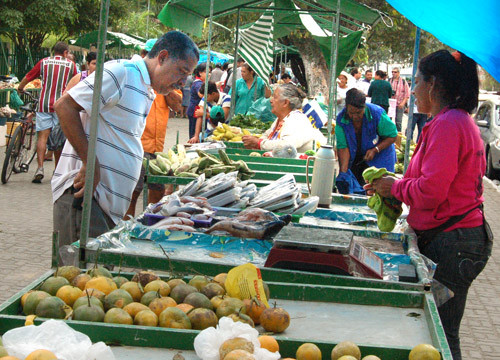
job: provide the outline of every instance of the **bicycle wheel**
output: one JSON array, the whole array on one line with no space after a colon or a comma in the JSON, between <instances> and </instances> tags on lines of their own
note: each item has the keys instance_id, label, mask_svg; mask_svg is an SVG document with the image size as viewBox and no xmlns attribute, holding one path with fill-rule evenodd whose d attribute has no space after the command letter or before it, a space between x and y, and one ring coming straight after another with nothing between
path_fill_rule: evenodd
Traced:
<instances>
[{"instance_id":1,"label":"bicycle wheel","mask_svg":"<svg viewBox=\"0 0 500 360\"><path fill-rule=\"evenodd\" d=\"M7 183L14 169L15 163L18 156L20 148L22 144L22 134L23 128L22 126L18 126L11 138L8 145L2 169L1 180L3 184Z\"/></svg>"},{"instance_id":2,"label":"bicycle wheel","mask_svg":"<svg viewBox=\"0 0 500 360\"><path fill-rule=\"evenodd\" d=\"M29 168L29 165L33 159L36 152L36 141L34 126L30 124L28 124L24 135L22 144L19 150L19 154L15 162L13 171L17 173L20 172L27 172Z\"/></svg>"}]
</instances>

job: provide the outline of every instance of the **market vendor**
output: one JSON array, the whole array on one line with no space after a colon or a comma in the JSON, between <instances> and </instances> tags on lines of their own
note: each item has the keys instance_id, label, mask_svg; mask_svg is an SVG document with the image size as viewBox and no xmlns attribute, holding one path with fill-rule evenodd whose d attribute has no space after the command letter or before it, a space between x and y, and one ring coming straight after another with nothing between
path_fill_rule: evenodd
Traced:
<instances>
[{"instance_id":1,"label":"market vendor","mask_svg":"<svg viewBox=\"0 0 500 360\"><path fill-rule=\"evenodd\" d=\"M255 72L248 63L244 63L241 67L241 72L242 78L237 80L235 90L237 91L230 90L229 95L236 97L234 114L246 114L253 102L260 98L264 97L268 98L271 96L271 92L264 82Z\"/></svg>"},{"instance_id":2,"label":"market vendor","mask_svg":"<svg viewBox=\"0 0 500 360\"><path fill-rule=\"evenodd\" d=\"M361 185L365 183L362 174L365 169L371 166L386 168L389 172L394 172L396 157L394 144L397 136L396 126L381 107L369 103L365 103L366 97L360 90L353 88L346 93L346 108L337 115L336 140L339 163L340 173L347 173L349 169Z\"/></svg>"},{"instance_id":3,"label":"market vendor","mask_svg":"<svg viewBox=\"0 0 500 360\"><path fill-rule=\"evenodd\" d=\"M259 149L271 151L277 147L285 144L289 144L296 148L298 152L304 152L313 149L313 142L326 145L327 141L318 129L314 128L308 118L301 110L304 95L295 85L289 84L281 84L276 89L271 99L272 113L278 117L269 129L259 138L251 135L243 136L242 140L246 148L253 149Z\"/></svg>"},{"instance_id":4,"label":"market vendor","mask_svg":"<svg viewBox=\"0 0 500 360\"><path fill-rule=\"evenodd\" d=\"M205 98L203 97L200 101L194 112L195 118L196 116L195 135L187 142L191 144L200 142L200 135L202 130L203 112L206 111L206 136L209 136L217 126L219 122L225 122L229 114L231 100L230 96L219 91L215 82L209 82L207 92L207 105L205 110ZM204 92L202 88L200 91Z\"/></svg>"},{"instance_id":5,"label":"market vendor","mask_svg":"<svg viewBox=\"0 0 500 360\"><path fill-rule=\"evenodd\" d=\"M451 290L454 296L439 306L438 310L454 360L462 360L459 337L460 323L464 312L468 290L472 282L484 268L491 253L492 236L484 217L483 204L483 178L486 166L484 149L479 130L470 114L478 105L479 85L476 62L461 53L441 50L427 56L420 61L415 81L414 93L419 113L432 114L433 119L425 125L404 178L399 180L389 175L373 182L373 186L364 186L370 195L374 190L383 197L393 197L409 205L408 223L417 232L419 251L437 264L434 279Z\"/></svg>"}]
</instances>

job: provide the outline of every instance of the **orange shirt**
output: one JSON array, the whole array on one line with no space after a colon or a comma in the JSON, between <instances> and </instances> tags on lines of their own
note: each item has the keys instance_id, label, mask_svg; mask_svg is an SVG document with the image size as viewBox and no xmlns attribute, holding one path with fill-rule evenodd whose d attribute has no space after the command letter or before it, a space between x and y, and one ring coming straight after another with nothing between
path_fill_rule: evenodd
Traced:
<instances>
[{"instance_id":1,"label":"orange shirt","mask_svg":"<svg viewBox=\"0 0 500 360\"><path fill-rule=\"evenodd\" d=\"M141 140L145 152L154 153L163 151L170 109L167 105L165 97L155 92L156 97L152 104L150 111L146 119L146 125ZM182 93L179 89L174 91L182 97Z\"/></svg>"}]
</instances>

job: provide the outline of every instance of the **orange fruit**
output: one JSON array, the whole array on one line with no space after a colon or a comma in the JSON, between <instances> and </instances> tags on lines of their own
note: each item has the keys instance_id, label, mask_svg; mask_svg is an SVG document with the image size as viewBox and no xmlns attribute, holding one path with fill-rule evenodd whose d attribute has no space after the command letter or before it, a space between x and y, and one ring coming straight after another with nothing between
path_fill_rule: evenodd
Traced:
<instances>
[{"instance_id":1,"label":"orange fruit","mask_svg":"<svg viewBox=\"0 0 500 360\"><path fill-rule=\"evenodd\" d=\"M192 305L184 303L182 303L175 306L183 311L183 312L187 314L190 310L194 308Z\"/></svg>"},{"instance_id":2,"label":"orange fruit","mask_svg":"<svg viewBox=\"0 0 500 360\"><path fill-rule=\"evenodd\" d=\"M48 350L40 349L42 350L37 350L31 353L27 356L25 360L57 360L57 358L53 353Z\"/></svg>"},{"instance_id":3,"label":"orange fruit","mask_svg":"<svg viewBox=\"0 0 500 360\"><path fill-rule=\"evenodd\" d=\"M297 350L296 355L296 359L299 360L322 360L322 355L320 350L315 344L309 343L303 343Z\"/></svg>"},{"instance_id":4,"label":"orange fruit","mask_svg":"<svg viewBox=\"0 0 500 360\"><path fill-rule=\"evenodd\" d=\"M58 297L65 302L68 306L72 307L74 303L82 294L83 293L81 289L77 287L69 285L66 285L62 287L57 291L56 296Z\"/></svg>"},{"instance_id":5,"label":"orange fruit","mask_svg":"<svg viewBox=\"0 0 500 360\"><path fill-rule=\"evenodd\" d=\"M107 295L112 292L112 291L117 290L117 286L113 281L113 280L107 277L102 276L98 276L89 280L85 285L85 289L92 288L102 291L105 295Z\"/></svg>"},{"instance_id":6,"label":"orange fruit","mask_svg":"<svg viewBox=\"0 0 500 360\"><path fill-rule=\"evenodd\" d=\"M260 343L262 348L266 349L271 352L278 352L279 350L279 345L277 341L274 337L266 335L263 335L258 337L258 339Z\"/></svg>"}]
</instances>

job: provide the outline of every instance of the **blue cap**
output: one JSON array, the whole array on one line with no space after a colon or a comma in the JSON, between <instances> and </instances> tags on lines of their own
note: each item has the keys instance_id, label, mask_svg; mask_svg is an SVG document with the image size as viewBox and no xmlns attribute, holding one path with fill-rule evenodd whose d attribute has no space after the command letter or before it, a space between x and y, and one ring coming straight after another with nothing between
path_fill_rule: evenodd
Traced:
<instances>
[{"instance_id":1,"label":"blue cap","mask_svg":"<svg viewBox=\"0 0 500 360\"><path fill-rule=\"evenodd\" d=\"M151 51L157 40L158 39L149 39L145 44L144 50L148 51L149 52Z\"/></svg>"},{"instance_id":2,"label":"blue cap","mask_svg":"<svg viewBox=\"0 0 500 360\"><path fill-rule=\"evenodd\" d=\"M213 120L220 121L224 121L225 117L225 115L222 107L220 106L213 106L211 109L210 114L210 118Z\"/></svg>"}]
</instances>

